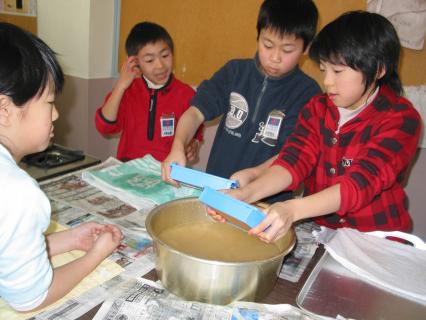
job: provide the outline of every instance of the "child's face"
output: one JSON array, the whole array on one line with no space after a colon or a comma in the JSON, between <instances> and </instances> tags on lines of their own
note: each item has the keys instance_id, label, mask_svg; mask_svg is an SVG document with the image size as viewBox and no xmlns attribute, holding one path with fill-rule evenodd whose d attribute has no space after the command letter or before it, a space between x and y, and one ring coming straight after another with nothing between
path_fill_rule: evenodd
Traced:
<instances>
[{"instance_id":1,"label":"child's face","mask_svg":"<svg viewBox=\"0 0 426 320\"><path fill-rule=\"evenodd\" d=\"M173 56L171 51L169 47L165 41L160 40L154 43L150 43L146 45L141 49L139 51L137 56L141 73L148 79L152 82L157 85L162 85L166 83L169 77L172 72L173 64Z\"/></svg>"},{"instance_id":2,"label":"child's face","mask_svg":"<svg viewBox=\"0 0 426 320\"><path fill-rule=\"evenodd\" d=\"M304 53L303 46L304 43L302 39L298 39L293 35L285 35L282 37L276 32L270 29L263 29L260 33L258 41L258 52L261 68L265 74L271 77L280 77L292 71L298 64L301 57Z\"/></svg>"},{"instance_id":3,"label":"child's face","mask_svg":"<svg viewBox=\"0 0 426 320\"><path fill-rule=\"evenodd\" d=\"M13 144L13 152L16 159L31 153L42 151L48 147L50 139L53 137L53 123L58 117L58 113L54 103L54 93L47 87L39 98L36 96L21 107L14 106L16 113L13 122L12 132L9 137Z\"/></svg>"},{"instance_id":4,"label":"child's face","mask_svg":"<svg viewBox=\"0 0 426 320\"><path fill-rule=\"evenodd\" d=\"M334 104L338 107L354 110L356 109L365 103L374 88L374 82L366 91L363 75L360 71L355 70L346 65L334 64L324 61L320 63L320 69L322 73L324 87L327 94Z\"/></svg>"}]
</instances>

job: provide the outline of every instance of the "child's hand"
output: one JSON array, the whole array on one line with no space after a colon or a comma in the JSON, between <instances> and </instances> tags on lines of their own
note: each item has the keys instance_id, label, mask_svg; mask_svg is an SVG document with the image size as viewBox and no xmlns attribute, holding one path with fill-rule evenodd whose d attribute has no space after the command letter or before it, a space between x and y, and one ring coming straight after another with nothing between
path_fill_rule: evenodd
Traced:
<instances>
[{"instance_id":1,"label":"child's hand","mask_svg":"<svg viewBox=\"0 0 426 320\"><path fill-rule=\"evenodd\" d=\"M118 86L123 90L127 89L133 81L136 78L141 76L141 72L138 63L138 58L135 56L129 56L131 57L127 57L122 66L120 72L120 76L118 80L117 85Z\"/></svg>"},{"instance_id":2,"label":"child's hand","mask_svg":"<svg viewBox=\"0 0 426 320\"><path fill-rule=\"evenodd\" d=\"M121 232L116 226L112 225L105 225L104 231L99 234L97 238L89 252L91 254L95 255L102 260L109 256L113 252L115 251L120 244L123 238L123 236Z\"/></svg>"},{"instance_id":3,"label":"child's hand","mask_svg":"<svg viewBox=\"0 0 426 320\"><path fill-rule=\"evenodd\" d=\"M120 235L122 238L121 232L116 226L112 225L105 225L94 222L88 222L90 223L85 223L78 226L70 230L72 231L76 247L76 249L85 251L89 251L93 246L100 234L106 231L110 231Z\"/></svg>"},{"instance_id":4,"label":"child's hand","mask_svg":"<svg viewBox=\"0 0 426 320\"><path fill-rule=\"evenodd\" d=\"M239 187L241 188L245 186L251 182L252 181L256 179L256 174L255 176L253 168L249 168L245 169L238 171L231 175L230 179L233 180L237 180L239 183Z\"/></svg>"},{"instance_id":5,"label":"child's hand","mask_svg":"<svg viewBox=\"0 0 426 320\"><path fill-rule=\"evenodd\" d=\"M185 151L186 157L188 162L192 162L196 160L198 158L198 154L200 145L199 141L195 139L192 139L190 143L186 146Z\"/></svg>"},{"instance_id":6,"label":"child's hand","mask_svg":"<svg viewBox=\"0 0 426 320\"><path fill-rule=\"evenodd\" d=\"M161 171L162 179L163 181L172 185L176 187L180 186L178 182L170 178L171 170L170 165L173 163L177 163L177 164L182 166L186 166L187 161L184 150L180 151L172 149L172 150L167 157L161 164Z\"/></svg>"},{"instance_id":7,"label":"child's hand","mask_svg":"<svg viewBox=\"0 0 426 320\"><path fill-rule=\"evenodd\" d=\"M257 226L249 231L249 234L254 235L259 237L259 239L267 243L275 242L286 234L291 227L293 222L297 221L295 212L297 211L294 200L290 200L288 201L275 203L268 208L264 210L267 215L265 219Z\"/></svg>"},{"instance_id":8,"label":"child's hand","mask_svg":"<svg viewBox=\"0 0 426 320\"><path fill-rule=\"evenodd\" d=\"M210 207L206 207L206 211L208 215L216 221L219 222L223 223L227 221L225 217L218 211Z\"/></svg>"},{"instance_id":9,"label":"child's hand","mask_svg":"<svg viewBox=\"0 0 426 320\"><path fill-rule=\"evenodd\" d=\"M212 208L207 206L206 209L207 214L213 218L215 220L219 222L226 222L227 220L221 213L220 211L216 211L216 210ZM222 192L235 198L239 200L243 200L244 196L244 191L241 189L228 189L226 190L221 190Z\"/></svg>"}]
</instances>

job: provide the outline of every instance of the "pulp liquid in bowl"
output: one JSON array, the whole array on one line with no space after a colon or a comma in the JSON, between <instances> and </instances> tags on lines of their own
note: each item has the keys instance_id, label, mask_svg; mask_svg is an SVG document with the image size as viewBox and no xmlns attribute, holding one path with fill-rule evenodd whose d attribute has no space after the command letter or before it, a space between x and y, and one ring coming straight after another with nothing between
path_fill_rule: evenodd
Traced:
<instances>
[{"instance_id":1,"label":"pulp liquid in bowl","mask_svg":"<svg viewBox=\"0 0 426 320\"><path fill-rule=\"evenodd\" d=\"M161 240L172 248L181 252L199 258L227 262L244 262L269 259L281 254L279 247L275 244L267 244L261 241L256 237L248 235L246 232L227 223L220 223L207 221L205 222L200 222L177 225L162 231L158 236Z\"/></svg>"}]
</instances>

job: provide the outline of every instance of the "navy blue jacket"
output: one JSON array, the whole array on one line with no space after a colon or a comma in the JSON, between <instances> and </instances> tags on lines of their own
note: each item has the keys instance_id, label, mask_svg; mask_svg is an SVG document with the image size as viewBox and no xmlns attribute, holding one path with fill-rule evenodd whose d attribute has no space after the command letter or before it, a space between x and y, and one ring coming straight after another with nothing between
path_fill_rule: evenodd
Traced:
<instances>
[{"instance_id":1,"label":"navy blue jacket","mask_svg":"<svg viewBox=\"0 0 426 320\"><path fill-rule=\"evenodd\" d=\"M223 115L216 134L208 161L206 172L226 178L239 170L259 165L279 152L284 142L293 130L300 110L313 96L322 91L316 82L297 68L288 74L279 78L272 78L265 75L259 68L259 62L257 56L253 59L232 60L226 64L208 80L202 82L192 100L190 105L197 107L208 121ZM270 113L275 110L282 112L284 115L277 140L262 135L264 127ZM287 195L282 199L291 197L291 193Z\"/></svg>"}]
</instances>

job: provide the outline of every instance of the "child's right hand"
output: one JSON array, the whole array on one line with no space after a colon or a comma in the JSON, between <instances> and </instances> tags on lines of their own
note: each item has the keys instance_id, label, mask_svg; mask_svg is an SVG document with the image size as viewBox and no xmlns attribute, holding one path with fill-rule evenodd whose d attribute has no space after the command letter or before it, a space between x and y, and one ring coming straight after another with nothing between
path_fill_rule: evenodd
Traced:
<instances>
[{"instance_id":1,"label":"child's right hand","mask_svg":"<svg viewBox=\"0 0 426 320\"><path fill-rule=\"evenodd\" d=\"M186 157L185 152L184 150L176 150L172 149L168 156L166 158L161 164L161 170L162 180L165 182L175 186L175 187L179 187L181 185L176 181L170 178L171 170L170 166L173 162L181 166L186 166L187 161Z\"/></svg>"},{"instance_id":2,"label":"child's right hand","mask_svg":"<svg viewBox=\"0 0 426 320\"><path fill-rule=\"evenodd\" d=\"M227 220L221 213L220 211L216 211L216 210L212 208L207 206L206 209L207 214L212 218L218 222L226 222ZM243 201L244 197L244 194L243 189L237 188L238 189L233 189L221 190L222 192L235 198Z\"/></svg>"},{"instance_id":3,"label":"child's right hand","mask_svg":"<svg viewBox=\"0 0 426 320\"><path fill-rule=\"evenodd\" d=\"M192 139L190 143L186 146L185 150L185 154L188 162L193 162L197 160L200 146L200 142L196 139Z\"/></svg>"},{"instance_id":4,"label":"child's right hand","mask_svg":"<svg viewBox=\"0 0 426 320\"><path fill-rule=\"evenodd\" d=\"M206 207L206 211L209 216L216 221L219 222L223 223L227 221L227 220L221 213L210 207Z\"/></svg>"},{"instance_id":5,"label":"child's right hand","mask_svg":"<svg viewBox=\"0 0 426 320\"><path fill-rule=\"evenodd\" d=\"M127 57L122 66L120 72L120 76L117 83L117 86L121 87L121 89L126 90L130 85L133 81L136 78L141 76L141 72L140 70L137 56L130 56L128 57Z\"/></svg>"}]
</instances>

